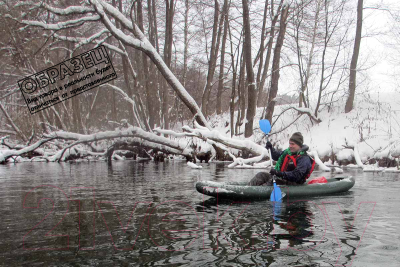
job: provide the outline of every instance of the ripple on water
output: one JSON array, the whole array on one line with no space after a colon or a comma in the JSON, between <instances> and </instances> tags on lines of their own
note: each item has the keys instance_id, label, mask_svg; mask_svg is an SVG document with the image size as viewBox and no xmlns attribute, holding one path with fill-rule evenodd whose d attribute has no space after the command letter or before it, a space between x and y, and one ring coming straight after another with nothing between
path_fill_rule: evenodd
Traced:
<instances>
[{"instance_id":1,"label":"ripple on water","mask_svg":"<svg viewBox=\"0 0 400 267\"><path fill-rule=\"evenodd\" d=\"M331 266L336 263L357 266L400 266L399 231L400 180L393 175L379 175L351 170L351 175L356 177L356 186L348 193L310 199L293 203L284 202L277 213L269 201L242 203L212 199L197 193L193 185L199 180L228 181L247 181L260 170L227 169L225 163L202 164L203 170L192 170L183 162L168 162L162 163L125 161L115 162L110 166L103 162L67 164L45 163L28 163L0 166L0 236L0 256L13 266L54 265L55 259L67 266L75 264L91 266L158 265L181 266ZM69 249L62 251L31 251L23 249L23 244L34 247L47 246L62 246L63 240L48 244L52 237L42 238L30 231L49 212L50 202L43 201L39 209L23 210L22 203L25 196L33 187L39 187L44 184L56 186L63 190L72 200L80 199L81 218L77 201L68 201L71 205L64 221L54 228L63 214L67 201L60 201L61 193L50 195L59 201L55 201L55 215L34 230L44 234L44 229L53 230L54 234L69 234ZM75 187L90 187L95 189L95 211L93 214L93 195L86 192L70 191ZM37 203L43 195L43 189L32 194L31 203ZM373 202L377 204L370 216L369 206L364 206L357 212L362 202ZM87 248L95 244L94 250L79 250L80 240ZM119 249L125 246L131 249L126 251Z\"/></svg>"}]
</instances>

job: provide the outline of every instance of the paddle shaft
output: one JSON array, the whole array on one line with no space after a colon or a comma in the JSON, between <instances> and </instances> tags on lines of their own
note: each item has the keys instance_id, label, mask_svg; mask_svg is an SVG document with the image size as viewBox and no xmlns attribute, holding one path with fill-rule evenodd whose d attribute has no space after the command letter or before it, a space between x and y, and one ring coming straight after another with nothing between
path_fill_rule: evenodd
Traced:
<instances>
[{"instance_id":1,"label":"paddle shaft","mask_svg":"<svg viewBox=\"0 0 400 267\"><path fill-rule=\"evenodd\" d=\"M269 155L268 155L270 158L270 163L271 169L273 165L272 162L272 158L271 151L269 148L268 151ZM267 142L267 144L269 140L268 139L268 134L266 134Z\"/></svg>"},{"instance_id":2,"label":"paddle shaft","mask_svg":"<svg viewBox=\"0 0 400 267\"><path fill-rule=\"evenodd\" d=\"M282 196L283 195L278 193L278 196L276 191L279 191L275 189L277 188L276 182L276 178L275 175L272 176L274 189L272 192L274 194L274 198L275 202L278 198L278 201L280 201L282 197ZM273 166L272 161L272 156L271 151L269 148L268 151L270 159L270 162L271 170ZM268 138L268 134L266 134L267 142L269 141Z\"/></svg>"}]
</instances>

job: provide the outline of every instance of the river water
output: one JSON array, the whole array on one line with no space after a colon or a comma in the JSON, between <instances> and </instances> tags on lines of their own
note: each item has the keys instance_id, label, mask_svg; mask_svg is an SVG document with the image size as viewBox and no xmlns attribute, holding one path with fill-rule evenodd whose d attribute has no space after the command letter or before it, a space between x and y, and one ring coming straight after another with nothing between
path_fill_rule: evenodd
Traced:
<instances>
[{"instance_id":1,"label":"river water","mask_svg":"<svg viewBox=\"0 0 400 267\"><path fill-rule=\"evenodd\" d=\"M171 161L163 163L124 161L114 162L109 166L106 162L56 163L29 163L0 165L0 266L7 266L201 266L400 266L400 174L366 173L355 170L346 170L345 174L356 176L356 185L348 192L331 196L302 199L286 199L279 207L268 201L245 202L223 201L207 197L197 192L194 186L198 180L229 181L247 181L260 170L228 169L226 163L203 164L203 170L191 169L183 161ZM328 178L332 174L315 172L314 176L323 175Z\"/></svg>"}]
</instances>

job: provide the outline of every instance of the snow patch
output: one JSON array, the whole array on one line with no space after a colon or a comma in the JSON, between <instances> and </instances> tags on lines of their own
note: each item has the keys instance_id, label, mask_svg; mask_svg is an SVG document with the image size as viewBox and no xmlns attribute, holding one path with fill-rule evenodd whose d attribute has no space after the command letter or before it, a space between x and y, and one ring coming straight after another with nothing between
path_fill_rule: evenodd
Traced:
<instances>
[{"instance_id":1,"label":"snow patch","mask_svg":"<svg viewBox=\"0 0 400 267\"><path fill-rule=\"evenodd\" d=\"M195 169L201 169L204 167L195 164L189 161L188 163L187 161L187 165L192 168Z\"/></svg>"},{"instance_id":2,"label":"snow patch","mask_svg":"<svg viewBox=\"0 0 400 267\"><path fill-rule=\"evenodd\" d=\"M343 149L342 151L341 149L337 155L337 160L342 161L342 160L346 160L351 161L353 159L354 155L354 151L351 149Z\"/></svg>"}]
</instances>

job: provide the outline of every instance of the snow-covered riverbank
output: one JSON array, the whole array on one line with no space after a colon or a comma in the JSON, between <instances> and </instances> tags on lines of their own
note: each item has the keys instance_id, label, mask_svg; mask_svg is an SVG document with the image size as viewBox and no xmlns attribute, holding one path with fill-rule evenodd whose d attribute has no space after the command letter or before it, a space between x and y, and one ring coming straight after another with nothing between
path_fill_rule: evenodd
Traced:
<instances>
[{"instance_id":1,"label":"snow-covered riverbank","mask_svg":"<svg viewBox=\"0 0 400 267\"><path fill-rule=\"evenodd\" d=\"M310 147L309 153L322 161L325 165L320 164L321 169L327 171L339 166L343 166L361 168L366 171L398 171L398 165L400 154L400 93L387 93L376 95L363 94L357 96L355 108L349 113L344 113L342 101L323 105L318 115L321 122L317 123L305 114L300 115L298 110L292 109L296 104L280 105L276 107L269 139L278 149L286 149L289 138L293 132L301 132L304 137L304 143ZM174 143L173 151L185 156L191 155L188 147L201 154L211 150L215 157L215 152L211 146L219 142L218 146L222 147L229 156L234 158L234 163L230 167L249 168L265 168L269 166L267 162L263 163L266 158L263 147L266 141L265 136L258 127L258 120L262 117L263 109L258 107L255 122L254 135L247 139L243 137L244 123L238 128L240 134L231 138L229 113L225 113L219 116L215 115L209 118L209 123L213 129L190 127L191 121L184 125L184 133L181 125L176 125L172 132L156 128L156 133L168 134L167 138L144 132L134 127L109 132L118 137L120 133L125 133L118 139L127 140L140 138L166 145ZM38 148L36 157L31 155L29 159L18 156L8 159L9 162L40 161L46 160L53 161L60 160L60 154L63 153L61 161L68 160L77 160L83 156L88 160L106 159L106 152L97 153L88 150L87 145L81 143L86 140L99 140L96 133L91 135L80 135L74 139L76 144L62 151L55 148ZM98 150L106 151L108 143L104 141L96 144ZM1 145L0 158L10 153L10 149ZM125 157L114 153L111 159L124 161ZM246 147L250 152L249 156L242 156L247 153L238 153ZM56 136L65 135L70 138L77 136L57 132ZM135 131L141 132L140 136L135 136ZM302 111L309 111L303 107ZM314 112L309 108L310 113Z\"/></svg>"}]
</instances>

